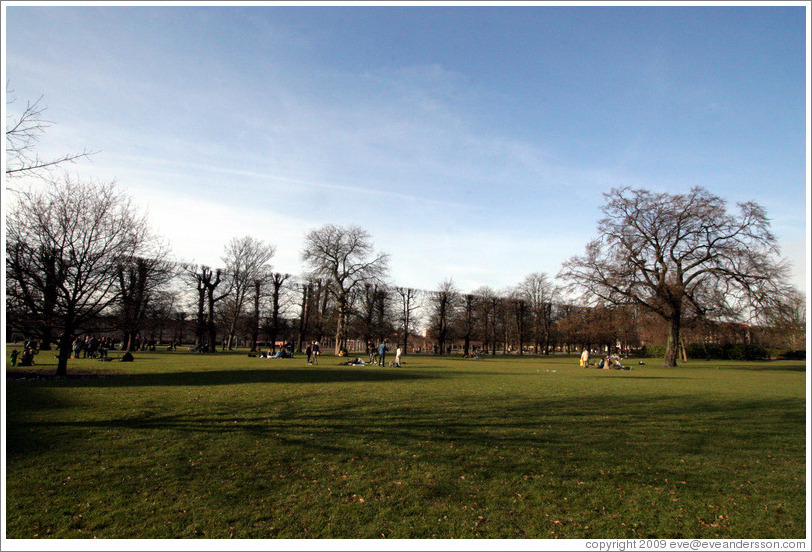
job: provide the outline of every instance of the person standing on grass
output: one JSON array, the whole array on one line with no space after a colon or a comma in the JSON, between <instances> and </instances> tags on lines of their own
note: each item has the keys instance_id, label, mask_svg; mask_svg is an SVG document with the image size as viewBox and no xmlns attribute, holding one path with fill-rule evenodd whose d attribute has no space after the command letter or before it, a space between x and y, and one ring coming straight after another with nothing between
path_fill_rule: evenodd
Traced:
<instances>
[{"instance_id":1,"label":"person standing on grass","mask_svg":"<svg viewBox=\"0 0 812 552\"><path fill-rule=\"evenodd\" d=\"M311 364L311 359L313 351L312 345L308 344L306 348L307 364Z\"/></svg>"},{"instance_id":2,"label":"person standing on grass","mask_svg":"<svg viewBox=\"0 0 812 552\"><path fill-rule=\"evenodd\" d=\"M320 354L320 347L318 341L314 341L312 347L312 364L318 364L318 357Z\"/></svg>"},{"instance_id":3,"label":"person standing on grass","mask_svg":"<svg viewBox=\"0 0 812 552\"><path fill-rule=\"evenodd\" d=\"M582 353L581 358L581 366L585 368L589 366L589 353L588 349L585 348Z\"/></svg>"},{"instance_id":4,"label":"person standing on grass","mask_svg":"<svg viewBox=\"0 0 812 552\"><path fill-rule=\"evenodd\" d=\"M25 348L20 358L20 366L34 366L33 356L34 356L33 350L30 346Z\"/></svg>"},{"instance_id":5,"label":"person standing on grass","mask_svg":"<svg viewBox=\"0 0 812 552\"><path fill-rule=\"evenodd\" d=\"M395 363L397 367L401 367L401 358L402 350L400 346L398 346L396 350Z\"/></svg>"},{"instance_id":6,"label":"person standing on grass","mask_svg":"<svg viewBox=\"0 0 812 552\"><path fill-rule=\"evenodd\" d=\"M16 349L15 349L11 351L10 356L11 365L12 367L16 366L19 353Z\"/></svg>"},{"instance_id":7,"label":"person standing on grass","mask_svg":"<svg viewBox=\"0 0 812 552\"><path fill-rule=\"evenodd\" d=\"M385 354L387 350L389 350L385 339L378 347L378 363L381 367L385 365Z\"/></svg>"},{"instance_id":8,"label":"person standing on grass","mask_svg":"<svg viewBox=\"0 0 812 552\"><path fill-rule=\"evenodd\" d=\"M83 343L81 337L77 337L74 341L72 345L74 354L73 358L78 359L82 349L82 345Z\"/></svg>"}]
</instances>

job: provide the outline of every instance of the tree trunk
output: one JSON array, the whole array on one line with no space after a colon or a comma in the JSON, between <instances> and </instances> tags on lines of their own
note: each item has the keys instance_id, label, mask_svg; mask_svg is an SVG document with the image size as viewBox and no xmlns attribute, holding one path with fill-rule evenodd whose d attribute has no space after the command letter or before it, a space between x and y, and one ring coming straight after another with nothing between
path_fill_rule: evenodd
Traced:
<instances>
[{"instance_id":1,"label":"tree trunk","mask_svg":"<svg viewBox=\"0 0 812 552\"><path fill-rule=\"evenodd\" d=\"M302 285L302 295L301 312L299 328L298 345L298 352L303 352L303 344L306 338L306 331L308 324L309 300L312 293L312 284L307 284L306 286Z\"/></svg>"},{"instance_id":2,"label":"tree trunk","mask_svg":"<svg viewBox=\"0 0 812 552\"><path fill-rule=\"evenodd\" d=\"M260 314L259 314L261 282L255 280L254 285L255 296L254 294L254 310L252 324L251 347L249 352L257 352L257 346L259 331Z\"/></svg>"},{"instance_id":3,"label":"tree trunk","mask_svg":"<svg viewBox=\"0 0 812 552\"><path fill-rule=\"evenodd\" d=\"M127 330L124 335L123 346L124 344L123 350L131 352L135 350L136 340L136 333L131 331Z\"/></svg>"},{"instance_id":4,"label":"tree trunk","mask_svg":"<svg viewBox=\"0 0 812 552\"><path fill-rule=\"evenodd\" d=\"M205 308L205 287L200 283L198 283L198 289L197 318L195 334L196 336L196 350L202 352L206 333Z\"/></svg>"},{"instance_id":5,"label":"tree trunk","mask_svg":"<svg viewBox=\"0 0 812 552\"><path fill-rule=\"evenodd\" d=\"M663 364L664 367L676 367L679 349L681 322L681 314L679 310L675 313L669 321L669 329L668 333L665 357Z\"/></svg>"},{"instance_id":6,"label":"tree trunk","mask_svg":"<svg viewBox=\"0 0 812 552\"><path fill-rule=\"evenodd\" d=\"M208 291L208 304L207 327L206 325L208 343L207 352L212 353L216 352L216 336L217 332L215 322L214 323L215 310L214 306L215 302L213 298L213 291L210 287Z\"/></svg>"},{"instance_id":7,"label":"tree trunk","mask_svg":"<svg viewBox=\"0 0 812 552\"><path fill-rule=\"evenodd\" d=\"M72 331L66 328L66 331L61 335L59 345L58 365L57 366L56 376L61 376L63 377L67 375L67 367L68 361L72 352Z\"/></svg>"},{"instance_id":8,"label":"tree trunk","mask_svg":"<svg viewBox=\"0 0 812 552\"><path fill-rule=\"evenodd\" d=\"M401 354L407 354L407 350L409 332L410 328L410 319L408 311L408 302L407 304L407 312L404 321L403 349Z\"/></svg>"},{"instance_id":9,"label":"tree trunk","mask_svg":"<svg viewBox=\"0 0 812 552\"><path fill-rule=\"evenodd\" d=\"M346 346L346 339L345 335L346 315L347 306L345 297L341 296L338 300L337 322L337 326L335 342L334 353L337 357L342 347Z\"/></svg>"},{"instance_id":10,"label":"tree trunk","mask_svg":"<svg viewBox=\"0 0 812 552\"><path fill-rule=\"evenodd\" d=\"M237 320L236 315L232 320L228 331L228 335L227 339L226 348L231 351L235 344L235 340Z\"/></svg>"},{"instance_id":11,"label":"tree trunk","mask_svg":"<svg viewBox=\"0 0 812 552\"><path fill-rule=\"evenodd\" d=\"M52 334L53 330L50 325L50 324L42 328L40 332L41 339L41 343L39 349L44 350L51 351L51 344L53 340Z\"/></svg>"},{"instance_id":12,"label":"tree trunk","mask_svg":"<svg viewBox=\"0 0 812 552\"><path fill-rule=\"evenodd\" d=\"M519 350L518 352L519 356L523 356L525 323L525 306L523 302L520 302L518 309L518 319L517 323L518 339Z\"/></svg>"}]
</instances>

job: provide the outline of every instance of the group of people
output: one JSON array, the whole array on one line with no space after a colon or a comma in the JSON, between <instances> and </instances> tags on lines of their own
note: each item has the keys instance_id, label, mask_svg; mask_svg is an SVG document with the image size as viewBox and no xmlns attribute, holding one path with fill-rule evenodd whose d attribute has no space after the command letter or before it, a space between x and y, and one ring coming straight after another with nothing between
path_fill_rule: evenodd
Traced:
<instances>
[{"instance_id":1,"label":"group of people","mask_svg":"<svg viewBox=\"0 0 812 552\"><path fill-rule=\"evenodd\" d=\"M586 368L592 366L601 369L631 370L631 367L623 365L619 355L615 354L608 356L601 356L600 361L591 365L589 364L590 354L588 350L584 349L580 358L580 366Z\"/></svg>"},{"instance_id":2,"label":"group of people","mask_svg":"<svg viewBox=\"0 0 812 552\"><path fill-rule=\"evenodd\" d=\"M26 342L22 354L14 348L10 354L10 362L12 367L17 366L34 366L34 355L39 351L30 344Z\"/></svg>"},{"instance_id":3,"label":"group of people","mask_svg":"<svg viewBox=\"0 0 812 552\"><path fill-rule=\"evenodd\" d=\"M260 358L278 359L293 358L294 346L292 341L288 341L284 343L284 345L280 346L278 350L274 351L275 348L270 349L265 353L259 354ZM249 356L254 356L256 355L249 354Z\"/></svg>"},{"instance_id":4,"label":"group of people","mask_svg":"<svg viewBox=\"0 0 812 552\"><path fill-rule=\"evenodd\" d=\"M108 359L108 351L115 346L113 339L108 337L98 338L94 336L87 335L77 337L72 344L73 358L78 359L82 354L82 358L99 358L103 360Z\"/></svg>"},{"instance_id":5,"label":"group of people","mask_svg":"<svg viewBox=\"0 0 812 552\"><path fill-rule=\"evenodd\" d=\"M370 339L367 344L367 352L369 356L369 364L376 364L380 366L386 366L385 360L386 352L390 350L387 340L383 340L376 348L374 344ZM395 352L395 359L392 363L392 366L401 367L401 362L402 348L398 345Z\"/></svg>"}]
</instances>

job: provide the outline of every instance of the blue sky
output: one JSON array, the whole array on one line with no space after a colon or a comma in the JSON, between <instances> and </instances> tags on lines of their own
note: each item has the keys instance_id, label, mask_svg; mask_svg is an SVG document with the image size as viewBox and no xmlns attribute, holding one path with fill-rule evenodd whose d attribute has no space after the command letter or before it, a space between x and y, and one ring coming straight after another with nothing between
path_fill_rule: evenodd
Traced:
<instances>
[{"instance_id":1,"label":"blue sky","mask_svg":"<svg viewBox=\"0 0 812 552\"><path fill-rule=\"evenodd\" d=\"M154 227L169 240L176 258L218 265L229 239L247 234L277 245L276 269L299 274L299 254L306 232L327 223L360 225L370 232L377 247L390 253L393 282L429 290L450 278L465 292L486 284L500 291L538 270L552 276L595 235L604 191L623 185L677 193L699 184L731 202L755 200L765 207L800 288L807 282L807 14L801 2L793 6L490 6L172 7L140 6L49 7L5 3L5 75L18 99L11 110L43 94L49 120L56 122L40 145L44 154L92 149L100 152L70 170L89 177L116 180L149 212Z\"/></svg>"}]
</instances>

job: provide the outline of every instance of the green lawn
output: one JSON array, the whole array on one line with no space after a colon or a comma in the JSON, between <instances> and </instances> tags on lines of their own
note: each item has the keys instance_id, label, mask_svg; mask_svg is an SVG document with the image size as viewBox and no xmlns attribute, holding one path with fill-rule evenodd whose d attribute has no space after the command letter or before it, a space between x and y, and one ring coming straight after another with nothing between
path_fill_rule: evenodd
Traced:
<instances>
[{"instance_id":1,"label":"green lawn","mask_svg":"<svg viewBox=\"0 0 812 552\"><path fill-rule=\"evenodd\" d=\"M805 362L748 363L701 361L666 370L654 359L627 372L578 368L578 359L405 357L403 368L341 367L335 357L322 357L319 366L307 366L303 359L269 360L234 354L160 353L138 354L134 363L71 360L69 372L87 377L24 379L21 372L53 374L56 360L40 353L37 368L17 368L7 376L7 538L599 538L678 537L804 538L806 518Z\"/></svg>"}]
</instances>

